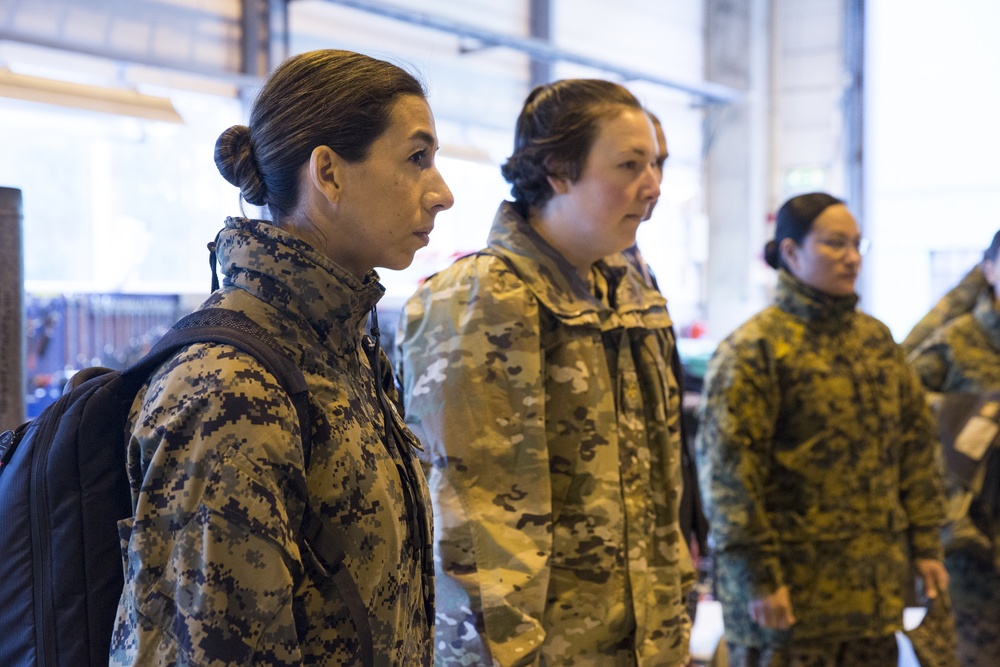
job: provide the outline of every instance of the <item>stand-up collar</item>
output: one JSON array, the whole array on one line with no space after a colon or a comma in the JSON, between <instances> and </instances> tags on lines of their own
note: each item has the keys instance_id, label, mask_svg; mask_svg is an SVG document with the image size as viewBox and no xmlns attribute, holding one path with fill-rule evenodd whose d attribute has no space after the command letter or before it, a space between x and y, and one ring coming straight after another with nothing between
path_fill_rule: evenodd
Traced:
<instances>
[{"instance_id":1,"label":"stand-up collar","mask_svg":"<svg viewBox=\"0 0 1000 667\"><path fill-rule=\"evenodd\" d=\"M776 290L776 306L783 311L803 319L816 326L837 328L843 325L847 319L853 316L859 297L855 294L844 296L833 296L820 291L803 283L786 270L782 269L778 271L778 282Z\"/></svg>"},{"instance_id":2,"label":"stand-up collar","mask_svg":"<svg viewBox=\"0 0 1000 667\"><path fill-rule=\"evenodd\" d=\"M637 272L629 273L627 261L622 257L612 256L598 261L594 266L604 275L615 294L609 301L613 305L614 311L592 293L590 285L566 259L537 232L512 202L503 202L496 215L488 239L488 247L494 252L504 257L532 293L548 310L568 324L589 324L604 327L622 326L621 317L627 313L645 313L648 318L654 310L669 324L665 300L657 291L646 288Z\"/></svg>"},{"instance_id":3,"label":"stand-up collar","mask_svg":"<svg viewBox=\"0 0 1000 667\"><path fill-rule=\"evenodd\" d=\"M325 346L335 351L342 351L345 346L353 348L359 344L365 321L370 311L385 292L374 269L361 280L300 239L266 221L229 217L216 240L216 250L221 271L225 275L224 284L239 287L283 312L302 319L313 329Z\"/></svg>"}]
</instances>

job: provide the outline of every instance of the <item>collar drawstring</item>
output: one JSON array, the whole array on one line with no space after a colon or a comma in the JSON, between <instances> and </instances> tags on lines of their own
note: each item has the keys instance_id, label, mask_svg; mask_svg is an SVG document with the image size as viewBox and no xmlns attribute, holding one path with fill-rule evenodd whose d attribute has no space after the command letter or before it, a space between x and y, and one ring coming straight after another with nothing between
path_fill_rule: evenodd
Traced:
<instances>
[{"instance_id":1,"label":"collar drawstring","mask_svg":"<svg viewBox=\"0 0 1000 667\"><path fill-rule=\"evenodd\" d=\"M434 619L434 591L432 575L433 561L433 544L426 528L426 508L419 502L420 494L408 462L410 454L407 450L407 441L398 430L384 387L381 363L380 330L378 324L377 307L372 306L370 318L370 335L373 342L371 363L375 379L377 399L383 414L386 444L396 450L396 462L402 486L409 508L408 516L412 532L419 542L418 553L422 559L421 574L427 618Z\"/></svg>"},{"instance_id":2,"label":"collar drawstring","mask_svg":"<svg viewBox=\"0 0 1000 667\"><path fill-rule=\"evenodd\" d=\"M211 271L211 293L216 291L220 288L217 272L217 261L216 242L214 240L206 245L209 251L209 263Z\"/></svg>"},{"instance_id":3,"label":"collar drawstring","mask_svg":"<svg viewBox=\"0 0 1000 667\"><path fill-rule=\"evenodd\" d=\"M374 351L372 361L373 371L375 376L376 392L385 423L386 437L392 443L395 439L391 429L393 424L391 410L388 403L388 399L385 394L381 364L380 330L378 324L377 307L373 306L371 310L370 323L370 333L374 343Z\"/></svg>"}]
</instances>

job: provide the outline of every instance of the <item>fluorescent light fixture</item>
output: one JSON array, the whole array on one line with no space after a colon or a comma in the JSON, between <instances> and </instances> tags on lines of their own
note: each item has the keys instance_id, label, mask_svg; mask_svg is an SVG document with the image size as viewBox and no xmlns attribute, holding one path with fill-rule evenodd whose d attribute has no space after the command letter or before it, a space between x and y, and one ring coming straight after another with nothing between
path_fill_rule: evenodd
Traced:
<instances>
[{"instance_id":1,"label":"fluorescent light fixture","mask_svg":"<svg viewBox=\"0 0 1000 667\"><path fill-rule=\"evenodd\" d=\"M4 97L36 102L175 123L184 123L183 119L173 106L169 98L146 95L134 90L89 85L31 76L15 73L6 68L0 68L0 97Z\"/></svg>"}]
</instances>

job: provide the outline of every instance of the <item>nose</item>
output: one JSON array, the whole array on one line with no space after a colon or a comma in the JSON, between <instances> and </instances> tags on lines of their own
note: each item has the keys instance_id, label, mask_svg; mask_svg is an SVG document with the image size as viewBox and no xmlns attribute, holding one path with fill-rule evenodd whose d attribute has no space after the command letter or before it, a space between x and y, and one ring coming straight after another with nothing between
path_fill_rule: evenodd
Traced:
<instances>
[{"instance_id":1,"label":"nose","mask_svg":"<svg viewBox=\"0 0 1000 667\"><path fill-rule=\"evenodd\" d=\"M425 196L426 209L435 214L442 211L450 209L454 204L454 197L451 191L440 172L434 167L434 178Z\"/></svg>"},{"instance_id":2,"label":"nose","mask_svg":"<svg viewBox=\"0 0 1000 667\"><path fill-rule=\"evenodd\" d=\"M649 164L645 170L642 197L646 201L654 201L659 198L661 191L660 187L661 175L654 164Z\"/></svg>"},{"instance_id":3,"label":"nose","mask_svg":"<svg viewBox=\"0 0 1000 667\"><path fill-rule=\"evenodd\" d=\"M854 244L848 244L848 245L845 251L844 260L849 266L859 268L863 257L859 247Z\"/></svg>"}]
</instances>

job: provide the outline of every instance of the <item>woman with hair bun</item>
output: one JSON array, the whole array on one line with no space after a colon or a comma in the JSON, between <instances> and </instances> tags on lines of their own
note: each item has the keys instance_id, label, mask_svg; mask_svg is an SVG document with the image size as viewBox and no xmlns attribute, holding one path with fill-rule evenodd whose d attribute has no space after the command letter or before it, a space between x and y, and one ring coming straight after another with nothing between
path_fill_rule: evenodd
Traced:
<instances>
[{"instance_id":1,"label":"woman with hair bun","mask_svg":"<svg viewBox=\"0 0 1000 667\"><path fill-rule=\"evenodd\" d=\"M767 262L779 272L774 304L748 320L719 345L706 375L696 446L701 487L715 545L717 585L732 666L795 665L882 667L897 663L896 631L902 629L902 611L913 587L912 566L930 599L947 586L939 534L944 516L943 496L933 427L920 385L886 326L856 309L855 285L866 243L845 203L823 192L794 196L778 210L775 237L765 249Z\"/></svg>"},{"instance_id":2,"label":"woman with hair bun","mask_svg":"<svg viewBox=\"0 0 1000 667\"><path fill-rule=\"evenodd\" d=\"M656 144L648 116L634 96L619 84L598 80L563 80L533 89L516 123L514 152L502 169L515 201L501 203L484 250L464 258L426 281L407 303L397 337L407 421L423 442L434 510L438 605L434 655L437 664L656 666L686 665L690 625L684 603L695 577L678 523L681 477L680 388L673 331L665 300L621 254L635 242L636 229L659 194Z\"/></svg>"},{"instance_id":3,"label":"woman with hair bun","mask_svg":"<svg viewBox=\"0 0 1000 667\"><path fill-rule=\"evenodd\" d=\"M128 455L135 517L119 526L127 575L113 635L112 665L429 665L432 656L433 576L426 483L412 450L418 445L392 407L394 387L380 371L388 362L377 341L363 336L365 321L383 293L374 267L405 268L428 239L436 215L454 202L433 160L437 145L434 120L420 82L396 65L348 51L320 50L291 57L269 76L253 103L248 125L231 127L218 138L214 159L222 175L239 188L245 201L265 208L267 220L228 217L214 247L225 282L201 307L238 310L266 330L300 367L308 385L310 448L304 451L297 413L285 390L251 355L224 344L193 344L183 349L155 372L132 406ZM299 536L306 515L318 520L320 538ZM327 571L327 542L343 550L343 562Z\"/></svg>"}]
</instances>

